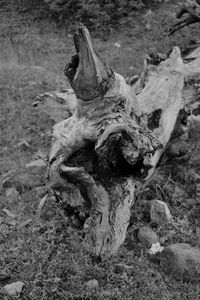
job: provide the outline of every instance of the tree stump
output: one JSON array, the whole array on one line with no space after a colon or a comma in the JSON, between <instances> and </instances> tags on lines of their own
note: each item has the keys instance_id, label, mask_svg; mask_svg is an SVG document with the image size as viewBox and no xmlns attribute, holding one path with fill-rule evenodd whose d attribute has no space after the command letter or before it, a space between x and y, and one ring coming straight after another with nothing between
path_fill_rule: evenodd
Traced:
<instances>
[{"instance_id":1,"label":"tree stump","mask_svg":"<svg viewBox=\"0 0 200 300\"><path fill-rule=\"evenodd\" d=\"M131 207L133 206L138 189L153 172L176 126L178 117L186 102L187 94L193 99L193 85L190 91L186 89L184 83L187 78L194 77L198 72L199 59L195 57L188 65L183 62L179 48L175 47L169 55L162 55L158 53L151 53L145 61L143 73L132 86L128 85L122 76L112 71L94 49L87 28L81 24L74 36L74 41L76 53L65 67L65 73L74 91L61 91L58 97L56 92L43 95L35 105L44 106L45 101L56 104L50 111L51 117L60 122L54 126L48 169L48 177L55 194L65 202L67 208L80 216L85 216L83 229L85 234L84 248L94 255L103 257L113 255L124 241L129 223ZM58 104L58 110L54 109ZM63 100L58 102L59 97Z\"/></svg>"}]
</instances>

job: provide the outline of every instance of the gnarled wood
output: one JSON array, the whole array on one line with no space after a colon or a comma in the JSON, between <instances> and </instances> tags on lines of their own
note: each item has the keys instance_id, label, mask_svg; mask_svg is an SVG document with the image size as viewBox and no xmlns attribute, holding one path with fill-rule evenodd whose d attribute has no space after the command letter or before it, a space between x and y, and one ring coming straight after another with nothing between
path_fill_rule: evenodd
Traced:
<instances>
[{"instance_id":1,"label":"gnarled wood","mask_svg":"<svg viewBox=\"0 0 200 300\"><path fill-rule=\"evenodd\" d=\"M75 92L77 99L75 110L72 116L54 126L52 145L49 160L49 178L52 184L52 188L63 193L69 193L68 183L80 188L81 194L89 207L89 216L84 227L86 232L85 243L85 248L89 250L96 255L109 255L115 252L124 241L130 216L130 210L134 200L135 187L136 179L123 177L127 173L126 166L132 167L132 172L145 174L151 166L149 160L158 148L162 147L161 143L153 136L151 131L143 124L138 121L133 109L133 100L130 96L130 88L126 83L122 76L113 72L93 50L88 30L82 25L75 34L75 45L77 53L66 67L65 72ZM89 145L96 154L97 173L90 174L86 164L86 169L79 165L74 164L80 156L80 151ZM108 178L107 174L120 176L121 180L119 184L118 177ZM135 168L138 162L140 167ZM104 179L100 178L103 172ZM88 157L88 163L92 160Z\"/></svg>"},{"instance_id":2,"label":"gnarled wood","mask_svg":"<svg viewBox=\"0 0 200 300\"><path fill-rule=\"evenodd\" d=\"M153 171L173 132L179 112L187 100L187 94L184 82L197 75L199 60L197 51L194 59L187 64L183 62L179 50L176 46L168 56L155 53L151 54L145 61L145 67L144 71L135 84L131 86L126 83L123 77L115 73L108 67L94 50L90 38L89 33L85 27L81 26L75 35L76 54L65 68L65 72L76 94L76 99L70 94L65 94L63 103L72 115L64 119L54 126L52 144L49 160L49 178L55 192L60 194L62 199L70 206L89 215L85 222L84 229L86 233L84 247L95 255L106 256L115 253L124 240L130 216L130 211L138 185L141 185L148 172ZM60 119L64 118L60 108Z\"/></svg>"},{"instance_id":3,"label":"gnarled wood","mask_svg":"<svg viewBox=\"0 0 200 300\"><path fill-rule=\"evenodd\" d=\"M132 87L133 91L137 89L137 103L133 108L139 117L145 117L147 121L147 125L153 132L156 137L164 147L156 151L155 155L151 159L151 164L153 168L148 175L152 174L152 173L162 154L169 140L175 125L179 111L183 107L182 98L182 91L184 84L184 64L178 47L174 47L168 58L164 59L165 57L157 55L157 56L154 55L152 59L146 58L146 68L142 76L142 86L141 90L138 90L138 83ZM141 77L139 81L141 85Z\"/></svg>"}]
</instances>

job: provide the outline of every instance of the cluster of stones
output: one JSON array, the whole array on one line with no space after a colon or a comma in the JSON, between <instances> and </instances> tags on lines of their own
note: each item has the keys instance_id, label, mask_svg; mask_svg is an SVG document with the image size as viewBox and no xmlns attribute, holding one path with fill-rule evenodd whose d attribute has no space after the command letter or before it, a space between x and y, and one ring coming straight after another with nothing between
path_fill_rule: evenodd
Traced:
<instances>
[{"instance_id":1,"label":"cluster of stones","mask_svg":"<svg viewBox=\"0 0 200 300\"><path fill-rule=\"evenodd\" d=\"M137 236L139 241L146 249L147 247L149 253L158 255L160 263L160 266L165 274L170 275L176 278L177 280L196 281L196 282L200 280L200 249L185 243L177 243L169 245L165 247L160 246L159 238L156 232L149 226L144 226L139 228ZM173 224L173 219L167 204L162 201L158 200L151 200L150 203L150 211L151 224L156 225L161 225L169 223Z\"/></svg>"}]
</instances>

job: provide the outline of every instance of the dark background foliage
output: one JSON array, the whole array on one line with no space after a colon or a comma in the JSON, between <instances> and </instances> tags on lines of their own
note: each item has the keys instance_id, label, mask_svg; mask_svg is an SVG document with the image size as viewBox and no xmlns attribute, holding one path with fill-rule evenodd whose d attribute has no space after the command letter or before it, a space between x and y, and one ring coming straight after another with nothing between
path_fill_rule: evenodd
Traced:
<instances>
[{"instance_id":1,"label":"dark background foliage","mask_svg":"<svg viewBox=\"0 0 200 300\"><path fill-rule=\"evenodd\" d=\"M71 26L75 23L82 22L91 30L99 31L108 31L116 28L120 26L125 26L131 22L136 12L137 11L157 5L165 1L159 0L149 0L151 1L143 0L15 0L9 0L7 1L3 0L0 6L5 8L10 9L10 5L21 13L25 13L29 12L33 18L45 18L50 19L62 26Z\"/></svg>"}]
</instances>

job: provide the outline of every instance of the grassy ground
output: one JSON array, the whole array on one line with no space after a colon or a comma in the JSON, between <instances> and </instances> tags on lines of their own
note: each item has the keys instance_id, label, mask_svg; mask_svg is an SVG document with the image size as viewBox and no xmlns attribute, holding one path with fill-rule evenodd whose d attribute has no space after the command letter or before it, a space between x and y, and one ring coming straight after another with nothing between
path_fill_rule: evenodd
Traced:
<instances>
[{"instance_id":1,"label":"grassy ground","mask_svg":"<svg viewBox=\"0 0 200 300\"><path fill-rule=\"evenodd\" d=\"M37 211L42 195L41 190L34 188L30 190L25 189L17 199L10 199L6 194L5 188L0 191L0 272L4 271L12 277L8 282L21 281L25 283L25 287L19 299L30 299L39 300L54 299L58 300L75 299L79 300L88 299L107 299L111 300L126 299L154 299L169 300L176 299L199 299L199 285L181 282L177 282L173 279L164 275L160 269L158 263L151 260L142 247L134 238L134 230L148 221L143 210L139 205L134 208L132 219L133 224L128 233L126 242L115 257L107 261L99 262L82 253L82 236L80 231L65 226L58 205L54 201L53 197L43 209L43 213L38 216ZM25 165L39 149L47 154L50 144L50 137L49 133L54 123L44 114L35 110L32 105L37 95L44 92L68 87L68 83L63 74L63 67L73 53L72 36L63 29L59 29L48 21L33 22L31 18L19 16L12 12L0 12L1 21L0 28L0 124L1 131L0 146L0 176L13 169L19 174L23 174L25 170ZM126 77L141 73L144 57L152 48L156 48L162 52L166 52L174 45L178 45L184 48L192 38L198 38L199 25L185 29L172 38L168 38L165 33L172 19L172 15L176 8L176 1L162 5L152 14L136 15L129 28L125 28L120 32L114 32L110 36L94 38L96 48L114 70ZM140 197L152 199L158 198L167 202L170 206L178 227L178 231L172 226L156 228L159 236L165 239L166 244L178 241L191 243L196 246L200 246L199 231L200 222L197 189L198 181L193 173L199 174L199 145L192 140L187 145L189 158L185 161L168 162L161 166L154 183ZM85 284L90 278L99 280L99 288L94 291L87 290ZM3 207L16 214L15 222L6 221ZM23 140L27 141L31 147L20 147L19 143ZM10 299L4 295L0 295L0 299ZM2 287L6 282L0 282ZM36 179L38 174L33 175Z\"/></svg>"}]
</instances>

